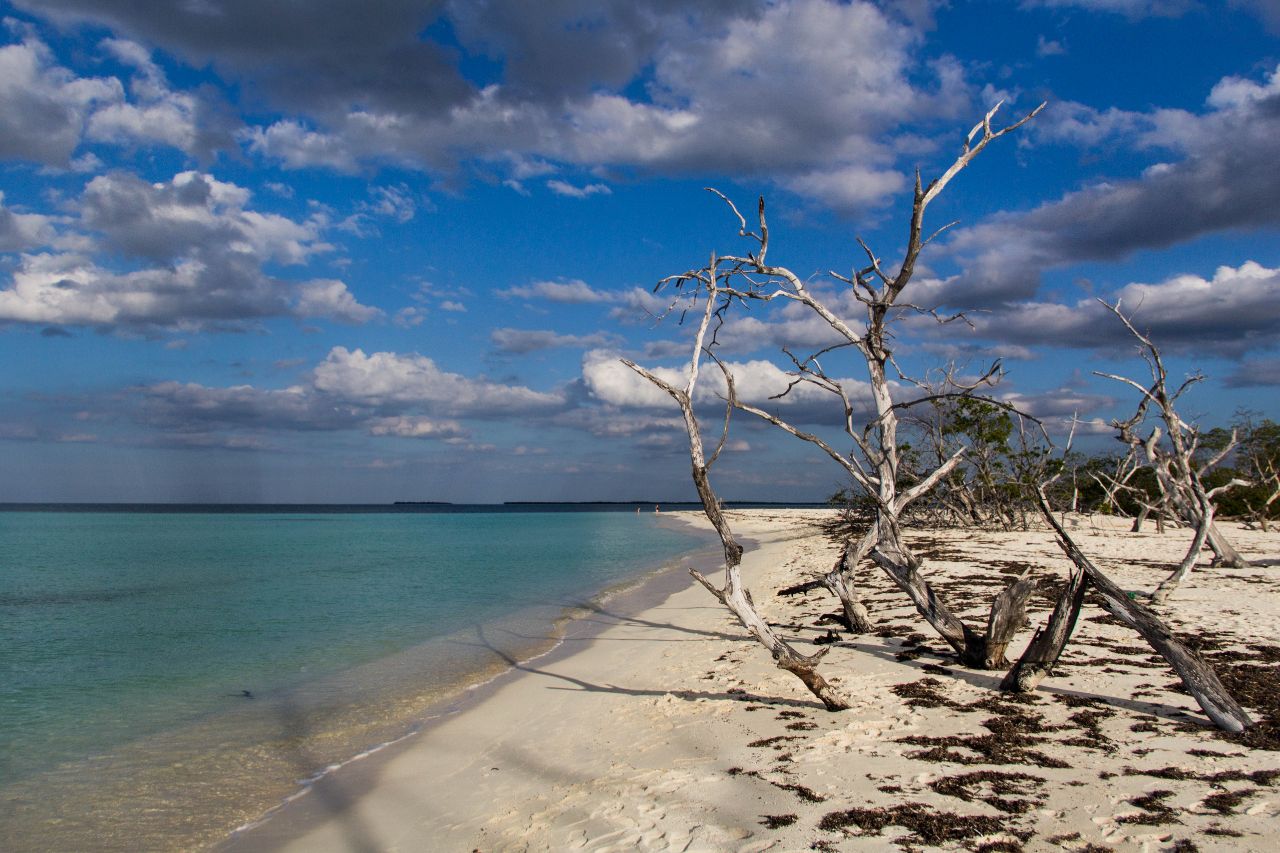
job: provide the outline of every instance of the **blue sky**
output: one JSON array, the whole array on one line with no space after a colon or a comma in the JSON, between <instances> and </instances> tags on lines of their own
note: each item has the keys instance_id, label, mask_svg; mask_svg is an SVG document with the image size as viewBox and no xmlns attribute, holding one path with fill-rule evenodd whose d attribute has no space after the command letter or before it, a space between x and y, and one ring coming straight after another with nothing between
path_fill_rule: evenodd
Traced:
<instances>
[{"instance_id":1,"label":"blue sky","mask_svg":"<svg viewBox=\"0 0 1280 853\"><path fill-rule=\"evenodd\" d=\"M0 4L0 402L0 501L298 501L671 499L691 497L682 433L671 408L617 361L677 367L690 329L652 317L666 304L651 285L718 252L744 251L731 216L701 188L712 184L747 208L763 193L771 210L773 260L793 268L847 309L849 297L820 275L858 262L857 234L889 260L902 250L912 171L940 173L972 123L1000 99L1010 120L1047 99L1049 109L1016 135L997 141L930 210L932 224L960 223L928 249L908 300L968 312L974 327L904 327L897 354L911 374L954 361L969 371L1002 357L1008 373L998 392L1060 428L1075 413L1095 446L1106 446L1106 421L1133 408L1131 395L1091 371L1142 372L1122 329L1093 299L1118 297L1166 351L1175 377L1200 368L1210 377L1186 403L1204 425L1224 424L1241 407L1280 418L1280 5L1273 0L1024 0L1020 2L752 2L479 2L200 0L13 0ZM718 476L728 498L820 499L843 484L829 463L740 417ZM781 347L820 347L827 339L811 319L773 306L731 319L722 352L747 396L762 401L786 385ZM803 397L780 405L793 420L824 430L837 414L825 400ZM853 361L826 368L856 380L864 375Z\"/></svg>"}]
</instances>

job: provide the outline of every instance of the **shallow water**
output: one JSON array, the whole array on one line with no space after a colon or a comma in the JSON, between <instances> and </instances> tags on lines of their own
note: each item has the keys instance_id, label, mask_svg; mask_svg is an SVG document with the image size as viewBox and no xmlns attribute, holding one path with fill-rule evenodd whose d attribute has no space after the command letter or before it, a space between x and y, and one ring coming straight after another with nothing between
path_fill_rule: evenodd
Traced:
<instances>
[{"instance_id":1,"label":"shallow water","mask_svg":"<svg viewBox=\"0 0 1280 853\"><path fill-rule=\"evenodd\" d=\"M7 849L173 849L209 842L257 815L324 768L410 732L434 703L549 645L556 620L574 605L694 547L700 541L633 512L483 512L329 513L0 512L0 847Z\"/></svg>"}]
</instances>

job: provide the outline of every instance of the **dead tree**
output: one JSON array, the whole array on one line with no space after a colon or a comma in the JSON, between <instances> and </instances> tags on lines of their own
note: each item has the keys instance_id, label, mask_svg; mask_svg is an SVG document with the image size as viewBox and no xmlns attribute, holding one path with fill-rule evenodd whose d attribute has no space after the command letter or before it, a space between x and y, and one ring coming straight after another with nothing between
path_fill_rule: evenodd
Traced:
<instances>
[{"instance_id":1,"label":"dead tree","mask_svg":"<svg viewBox=\"0 0 1280 853\"><path fill-rule=\"evenodd\" d=\"M680 387L625 359L624 364L664 391L675 400L682 414L688 438L693 480L705 514L720 538L724 554L725 586L719 588L697 570L689 569L692 576L733 613L746 630L769 651L778 667L794 674L830 711L849 708L848 702L817 670L817 665L831 648L824 648L812 655L801 654L791 647L756 610L752 597L742 582L740 570L743 548L736 540L709 478L709 472L725 446L735 395L732 375L722 368L727 390L724 425L719 442L707 459L700 423L693 407L703 359L712 322L718 317L717 287L722 275L714 255L705 270L705 277L696 279L705 287L701 318L696 332L685 383ZM688 275L702 276L701 272Z\"/></svg>"},{"instance_id":2,"label":"dead tree","mask_svg":"<svg viewBox=\"0 0 1280 853\"><path fill-rule=\"evenodd\" d=\"M1042 489L1039 501L1042 515L1054 530L1060 547L1076 567L1066 589L1045 627L1036 633L1023 656L1012 668L1001 685L1003 689L1021 692L1032 690L1050 672L1068 641L1084 602L1087 589L1091 587L1099 594L1103 607L1114 617L1137 631L1171 666L1208 717L1222 730L1237 733L1252 725L1253 721L1224 687L1211 667L1192 650L1181 643L1167 626L1150 610L1132 599L1094 565L1055 518Z\"/></svg>"},{"instance_id":3,"label":"dead tree","mask_svg":"<svg viewBox=\"0 0 1280 853\"><path fill-rule=\"evenodd\" d=\"M875 506L875 520L861 537L848 543L833 583L848 611L856 606L852 573L863 556L872 558L912 600L918 610L969 667L1006 668L1005 649L1021 623L1033 582L1021 577L996 598L984 631L972 630L953 614L922 574L920 562L903 541L901 521L904 510L954 470L964 457L961 449L909 486L900 487L899 415L905 408L937 399L939 394L895 402L889 368L905 379L893 359L891 322L906 311L924 311L942 322L951 320L899 300L913 275L921 250L948 225L926 237L923 229L926 209L949 182L994 140L1022 126L1044 108L1043 103L1026 117L998 131L991 124L999 104L968 133L959 156L943 174L925 186L917 172L907 244L900 267L890 276L870 248L859 240L869 264L845 276L833 272L831 276L849 286L866 311L865 324L852 325L832 311L793 270L768 262L769 230L763 198L758 203L756 231L749 229L745 218L727 197L713 190L730 208L739 222L739 236L755 241L755 250L744 256L713 257L708 266L663 280L678 287L691 286L705 297L704 325L737 302L783 300L802 304L822 318L843 342L804 359L791 355L795 370L788 390L807 382L834 394L844 407L843 427L855 450L847 455L817 435L803 431L774 414L734 399L733 404L798 438L816 445L842 468ZM847 388L823 370L821 360L833 351L852 347L861 357L868 375L875 417L860 430L855 425L855 408ZM998 363L976 381L964 385L951 376L942 396L968 396L998 375Z\"/></svg>"},{"instance_id":4,"label":"dead tree","mask_svg":"<svg viewBox=\"0 0 1280 853\"><path fill-rule=\"evenodd\" d=\"M848 284L866 311L866 323L856 330L824 304L792 270L768 263L769 235L763 198L758 205L758 230L749 230L744 216L719 192L739 221L739 235L756 241L756 250L744 256L712 256L707 265L660 281L683 291L689 306L698 306L700 318L683 384L669 381L627 359L623 363L671 396L680 408L688 435L693 478L705 513L720 536L724 551L726 583L720 588L696 571L691 574L732 612L757 640L769 649L778 666L795 674L832 710L849 706L816 670L823 652L808 657L793 650L760 616L740 578L741 545L735 539L707 474L726 443L733 410L746 411L817 447L840 466L874 504L873 521L861 535L849 538L833 573L849 593L841 601L857 603L850 573L866 556L884 570L967 665L991 669L1007 667L1006 646L1023 620L1032 582L1025 574L1005 589L992 606L985 632L973 631L950 611L922 574L920 562L903 540L901 520L904 509L935 487L962 462L962 449L907 485L900 482L901 455L897 437L899 413L931 397L895 402L888 367L902 377L890 349L890 320L903 310L921 310L899 300L924 245L923 218L927 205L987 144L1031 119L1040 109L998 132L991 130L992 111L970 133L960 157L942 176L925 187L917 176L907 250L897 273L890 277L870 248L862 244L870 265L836 278ZM737 398L733 374L712 352L727 313L737 303L786 299L813 309L844 341L805 359L793 357L793 380L780 397L805 382L834 394L844 406L843 427L855 451L845 454L819 435L805 432L780 417ZM1056 520L1041 486L1038 496L1040 509L1075 568L1044 630L1039 631L1006 681L1007 689L1032 690L1051 670L1071 636L1089 588L1097 591L1106 610L1133 627L1168 660L1212 720L1225 730L1239 732L1252 723L1205 663L1180 643L1155 615L1132 599L1097 569ZM847 388L824 370L820 361L831 351L851 347L863 356L876 416L860 430L854 426L855 408ZM694 402L703 357L714 361L724 377L724 432L708 460ZM967 386L950 377L947 388L932 396L967 396L996 376L998 365Z\"/></svg>"},{"instance_id":5,"label":"dead tree","mask_svg":"<svg viewBox=\"0 0 1280 853\"><path fill-rule=\"evenodd\" d=\"M1269 532L1269 518L1273 506L1280 498L1280 426L1269 420L1256 425L1246 413L1238 424L1237 433L1243 432L1243 436L1236 453L1237 465L1251 482L1252 486L1243 496L1244 512L1250 520L1258 525L1263 532Z\"/></svg>"},{"instance_id":6,"label":"dead tree","mask_svg":"<svg viewBox=\"0 0 1280 853\"><path fill-rule=\"evenodd\" d=\"M1168 514L1167 501L1163 492L1153 498L1147 491L1134 483L1139 473L1145 470L1139 457L1130 451L1114 460L1114 470L1108 471L1098 466L1096 470L1088 470L1088 477L1102 490L1104 498L1101 505L1109 512L1124 517L1129 513L1125 503L1138 508L1129 532L1138 533L1148 518L1154 514L1158 532L1163 533L1165 519Z\"/></svg>"},{"instance_id":7,"label":"dead tree","mask_svg":"<svg viewBox=\"0 0 1280 853\"><path fill-rule=\"evenodd\" d=\"M1063 474L1061 470L1036 486L1036 503L1040 514L1054 532L1060 547L1073 564L1073 570L1044 627L1037 630L1023 653L1003 679L1000 688L1009 692L1031 692L1051 673L1070 639L1091 588L1096 591L1104 608L1114 617L1137 631L1172 667L1190 693L1213 722L1223 730L1237 733L1252 725L1252 721L1223 685L1212 668L1192 650L1180 642L1173 633L1153 612L1139 604L1115 584L1085 555L1055 516L1046 491ZM1074 424L1061 459L1068 459L1074 432Z\"/></svg>"},{"instance_id":8,"label":"dead tree","mask_svg":"<svg viewBox=\"0 0 1280 853\"><path fill-rule=\"evenodd\" d=\"M1135 413L1127 420L1115 420L1113 424L1135 460L1141 455L1154 472L1164 501L1194 532L1192 543L1183 561L1155 590L1152 598L1158 603L1164 602L1194 567L1205 544L1213 550L1216 563L1237 568L1248 565L1214 523L1214 498L1227 489L1248 483L1239 479L1211 489L1204 484L1204 476L1226 458L1236 443L1234 433L1224 448L1203 463L1196 462L1200 434L1195 426L1184 421L1174 405L1185 392L1204 378L1198 373L1189 377L1175 390L1169 391L1167 372L1159 350L1149 337L1143 335L1121 311L1118 302L1114 305L1101 301L1140 343L1139 350L1149 369L1151 380L1149 387L1127 377L1101 372L1094 374L1132 386L1142 395ZM1144 440L1138 433L1150 411L1164 424L1164 431L1157 425Z\"/></svg>"}]
</instances>

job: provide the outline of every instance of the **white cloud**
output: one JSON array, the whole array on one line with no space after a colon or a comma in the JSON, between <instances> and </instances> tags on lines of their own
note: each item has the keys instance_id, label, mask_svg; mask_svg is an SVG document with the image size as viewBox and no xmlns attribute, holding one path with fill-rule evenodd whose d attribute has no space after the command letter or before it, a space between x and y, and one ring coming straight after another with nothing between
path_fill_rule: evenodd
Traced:
<instances>
[{"instance_id":1,"label":"white cloud","mask_svg":"<svg viewBox=\"0 0 1280 853\"><path fill-rule=\"evenodd\" d=\"M588 304L612 301L614 297L608 293L594 289L580 278L564 281L539 281L526 285L515 286L496 291L496 295L506 298L518 298L533 301L543 301L562 304Z\"/></svg>"},{"instance_id":2,"label":"white cloud","mask_svg":"<svg viewBox=\"0 0 1280 853\"><path fill-rule=\"evenodd\" d=\"M370 422L368 433L378 436L393 436L407 438L423 438L438 439L465 438L470 434L455 420L436 420L427 417L402 416L378 418Z\"/></svg>"},{"instance_id":3,"label":"white cloud","mask_svg":"<svg viewBox=\"0 0 1280 853\"><path fill-rule=\"evenodd\" d=\"M1122 310L1165 351L1174 352L1189 350L1236 357L1260 348L1280 346L1280 271L1249 261L1237 267L1220 266L1209 279L1193 274L1176 275L1158 283L1129 283L1111 297L1121 299ZM986 336L1031 345L1051 345L1084 348L1113 348L1130 346L1133 340L1122 324L1094 299L1084 299L1070 305L1040 302L1019 303L987 314L973 315L979 332Z\"/></svg>"},{"instance_id":4,"label":"white cloud","mask_svg":"<svg viewBox=\"0 0 1280 853\"><path fill-rule=\"evenodd\" d=\"M314 370L313 382L316 390L362 405L373 406L410 404L428 406L432 415L509 417L518 412L549 411L564 405L563 395L535 391L528 388L497 383L440 370L433 360L424 356L377 352L367 355L361 350L335 347Z\"/></svg>"},{"instance_id":5,"label":"white cloud","mask_svg":"<svg viewBox=\"0 0 1280 853\"><path fill-rule=\"evenodd\" d=\"M998 214L975 226L956 231L947 245L965 267L964 273L948 282L943 290L948 306L973 307L1033 296L1044 270L1083 262L1119 260L1141 249L1162 249L1215 233L1280 225L1280 171L1272 167L1280 155L1280 113L1274 107L1280 87L1279 66L1258 82L1227 77L1214 88L1204 112L1195 114L1179 110L1156 110L1142 114L1074 107L1047 132L1050 139L1097 141L1111 135L1140 149L1163 148L1180 156L1152 164L1134 179L1100 181L1024 212Z\"/></svg>"},{"instance_id":6,"label":"white cloud","mask_svg":"<svg viewBox=\"0 0 1280 853\"><path fill-rule=\"evenodd\" d=\"M528 330L509 328L498 328L491 331L490 340L498 351L503 353L524 354L540 350L564 347L576 347L585 348L615 345L619 342L617 336L603 332L599 332L587 335L560 334L549 330Z\"/></svg>"},{"instance_id":7,"label":"white cloud","mask_svg":"<svg viewBox=\"0 0 1280 853\"><path fill-rule=\"evenodd\" d=\"M56 230L53 218L45 215L15 212L4 204L4 192L0 190L0 251L9 252L49 245L56 239Z\"/></svg>"},{"instance_id":8,"label":"white cloud","mask_svg":"<svg viewBox=\"0 0 1280 853\"><path fill-rule=\"evenodd\" d=\"M163 72L152 60L148 51L136 42L118 39L107 39L101 45L123 63L136 68L136 75L129 85L134 103L122 102L107 105L95 111L87 124L87 136L95 141L116 142L159 142L189 153L197 153L200 140L200 105L196 97L188 93L179 93L171 90Z\"/></svg>"},{"instance_id":9,"label":"white cloud","mask_svg":"<svg viewBox=\"0 0 1280 853\"><path fill-rule=\"evenodd\" d=\"M375 308L359 304L341 280L326 279L305 282L298 286L298 297L295 307L295 313L302 317L325 317L352 324L362 324L381 316L383 312Z\"/></svg>"},{"instance_id":10,"label":"white cloud","mask_svg":"<svg viewBox=\"0 0 1280 853\"><path fill-rule=\"evenodd\" d=\"M784 398L772 399L787 390L794 377L773 363L763 360L750 360L743 362L726 361L724 365L733 377L736 392L740 400L801 422L830 422L843 416L843 410L836 396L810 383L797 384ZM582 366L582 383L593 398L607 405L620 408L667 409L675 405L668 394L622 363L618 354L608 350L596 350L585 353ZM718 405L727 389L722 375L714 364L705 364L701 370L696 402L700 405ZM679 389L687 383L688 368L649 367L650 372ZM841 381L855 403L870 406L869 385L864 381L846 378Z\"/></svg>"},{"instance_id":11,"label":"white cloud","mask_svg":"<svg viewBox=\"0 0 1280 853\"><path fill-rule=\"evenodd\" d=\"M169 381L133 388L124 397L134 419L161 432L160 442L185 446L270 446L265 435L274 432L299 432L360 430L375 436L437 440L452 444L468 441L472 433L457 417L486 420L525 419L535 415L554 415L565 409L566 397L440 370L432 360L416 354L377 352L369 354L336 346L299 384L280 389L265 389L247 385L211 387L196 383Z\"/></svg>"},{"instance_id":12,"label":"white cloud","mask_svg":"<svg viewBox=\"0 0 1280 853\"><path fill-rule=\"evenodd\" d=\"M901 147L890 138L912 121L949 119L968 110L973 96L960 63L948 57L922 61L917 54L922 32L866 0L787 0L768 4L745 0L731 9L671 9L658 4L641 12L600 3L592 15L609 28L609 38L576 39L579 12L549 8L532 17L518 5L499 3L476 9L460 5L450 9L465 43L506 61L504 79L462 95L452 91L447 105L404 110L386 102L332 103L311 113L311 123L288 117L241 133L250 151L291 168L322 167L351 172L362 162L414 165L431 170L453 170L461 159L485 160L518 193L526 180L559 164L585 170L615 166L665 174L705 170L760 177L850 211L878 206L902 184L893 164ZM546 182L551 191L580 198L609 191L603 182L579 186L555 178ZM654 75L643 96L626 87L648 67ZM573 52L553 55L548 44L573 40ZM593 84L590 67L616 66Z\"/></svg>"},{"instance_id":13,"label":"white cloud","mask_svg":"<svg viewBox=\"0 0 1280 853\"><path fill-rule=\"evenodd\" d=\"M799 195L820 200L832 208L853 210L873 207L885 201L906 186L906 177L900 172L889 170L878 170L859 164L852 164L832 169L820 169L785 180L786 187Z\"/></svg>"},{"instance_id":14,"label":"white cloud","mask_svg":"<svg viewBox=\"0 0 1280 853\"><path fill-rule=\"evenodd\" d=\"M236 121L206 89L196 93L173 90L147 50L135 42L113 38L102 41L100 49L133 70L127 91L117 77L81 77L56 62L51 49L31 33L20 43L0 47L0 155L84 172L101 163L91 152L75 158L74 153L84 139L115 144L165 145L204 159L231 144Z\"/></svg>"},{"instance_id":15,"label":"white cloud","mask_svg":"<svg viewBox=\"0 0 1280 853\"><path fill-rule=\"evenodd\" d=\"M598 183L590 184L579 187L560 180L553 179L546 182L547 187L555 194L579 199L584 199L594 195L612 195L612 190L607 185Z\"/></svg>"},{"instance_id":16,"label":"white cloud","mask_svg":"<svg viewBox=\"0 0 1280 853\"><path fill-rule=\"evenodd\" d=\"M31 161L56 166L67 166L79 143L87 117L96 106L114 104L124 100L123 86L114 78L79 78L67 69L55 64L52 53L43 42L29 36L20 43L0 47L0 157Z\"/></svg>"},{"instance_id":17,"label":"white cloud","mask_svg":"<svg viewBox=\"0 0 1280 853\"><path fill-rule=\"evenodd\" d=\"M337 135L321 132L307 127L297 120L280 120L267 127L247 127L239 132L238 138L252 152L266 158L280 161L286 168L295 169L326 167L345 173L356 172L356 156L346 141Z\"/></svg>"},{"instance_id":18,"label":"white cloud","mask_svg":"<svg viewBox=\"0 0 1280 853\"><path fill-rule=\"evenodd\" d=\"M48 244L55 250L21 255L8 287L0 291L0 319L21 322L95 326L107 329L169 328L190 330L239 328L263 318L278 316L330 317L346 322L366 322L381 312L358 303L343 282L328 278L294 282L267 275L264 264L301 265L332 248L321 237L321 220L297 221L251 208L249 190L190 170L164 182L148 183L128 173L113 173L92 179L74 205L83 232L68 227L51 236L54 221L15 217L9 224L12 233ZM92 253L118 253L143 262L119 271L104 266ZM0 216L1 236L6 217Z\"/></svg>"},{"instance_id":19,"label":"white cloud","mask_svg":"<svg viewBox=\"0 0 1280 853\"><path fill-rule=\"evenodd\" d=\"M298 222L277 214L265 213L249 208L251 191L200 172L184 171L165 182L148 183L131 174L119 172L93 178L86 187L80 206L85 225L104 234L112 248L150 259L170 259L195 252L245 256L260 262L273 261L286 264L302 264L315 254L331 251L332 247L320 238L318 221Z\"/></svg>"}]
</instances>

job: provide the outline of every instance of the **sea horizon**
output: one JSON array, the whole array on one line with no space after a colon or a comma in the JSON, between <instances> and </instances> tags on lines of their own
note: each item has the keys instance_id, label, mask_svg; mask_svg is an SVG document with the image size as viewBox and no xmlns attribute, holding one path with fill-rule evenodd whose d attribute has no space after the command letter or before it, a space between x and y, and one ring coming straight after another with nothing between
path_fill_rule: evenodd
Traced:
<instances>
[{"instance_id":1,"label":"sea horizon","mask_svg":"<svg viewBox=\"0 0 1280 853\"><path fill-rule=\"evenodd\" d=\"M620 511L614 508L649 510L655 508L701 509L701 502L686 500L637 499L633 500L538 501L532 500L509 500L498 502L467 502L408 500L398 500L387 502L315 502L163 501L0 501L0 512L45 511L74 511L255 512L439 512L507 512L522 508L599 508L603 511ZM828 501L808 501L728 500L721 503L724 507L745 509L774 507L783 508L816 508L832 506Z\"/></svg>"}]
</instances>

